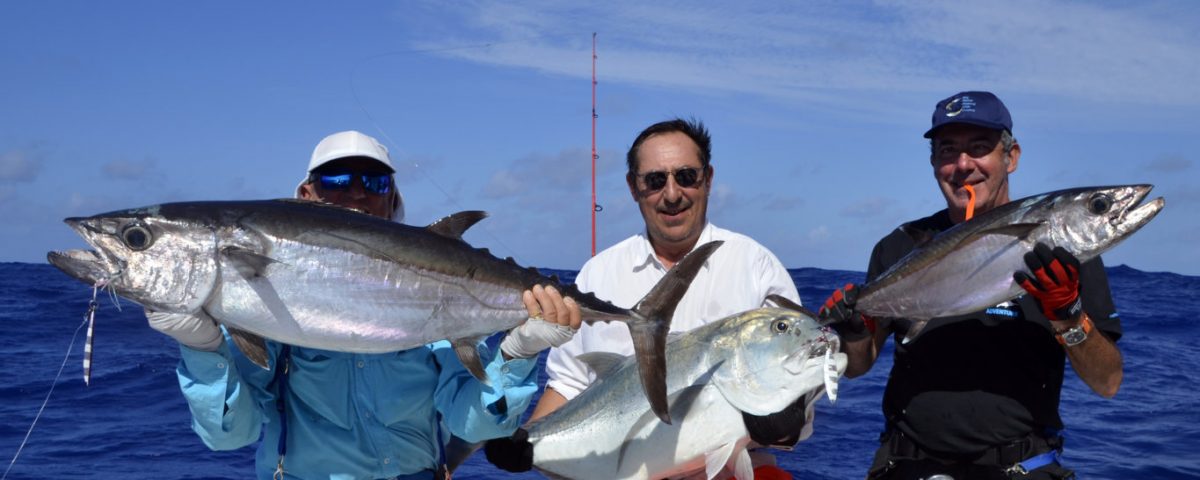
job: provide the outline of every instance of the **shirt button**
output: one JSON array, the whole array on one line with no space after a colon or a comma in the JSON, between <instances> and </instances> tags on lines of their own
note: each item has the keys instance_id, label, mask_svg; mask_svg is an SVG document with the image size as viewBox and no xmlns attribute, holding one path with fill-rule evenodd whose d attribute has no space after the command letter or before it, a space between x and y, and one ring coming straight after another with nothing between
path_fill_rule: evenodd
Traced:
<instances>
[{"instance_id":1,"label":"shirt button","mask_svg":"<svg viewBox=\"0 0 1200 480\"><path fill-rule=\"evenodd\" d=\"M385 458L383 461L384 464L390 464L390 458Z\"/></svg>"},{"instance_id":2,"label":"shirt button","mask_svg":"<svg viewBox=\"0 0 1200 480\"><path fill-rule=\"evenodd\" d=\"M364 362L360 360L360 361L357 362L357 367L359 368L363 368L365 364Z\"/></svg>"},{"instance_id":3,"label":"shirt button","mask_svg":"<svg viewBox=\"0 0 1200 480\"><path fill-rule=\"evenodd\" d=\"M218 362L216 365L218 369L223 369L225 368L225 364L221 362Z\"/></svg>"},{"instance_id":4,"label":"shirt button","mask_svg":"<svg viewBox=\"0 0 1200 480\"><path fill-rule=\"evenodd\" d=\"M509 373L509 366L507 365L503 365L501 368L501 372L506 374Z\"/></svg>"}]
</instances>

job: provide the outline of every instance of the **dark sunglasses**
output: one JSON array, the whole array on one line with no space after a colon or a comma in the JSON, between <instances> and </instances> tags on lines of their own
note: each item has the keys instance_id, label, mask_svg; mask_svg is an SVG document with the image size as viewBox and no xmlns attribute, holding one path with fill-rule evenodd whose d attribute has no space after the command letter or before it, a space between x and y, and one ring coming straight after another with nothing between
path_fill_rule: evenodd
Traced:
<instances>
[{"instance_id":1,"label":"dark sunglasses","mask_svg":"<svg viewBox=\"0 0 1200 480\"><path fill-rule=\"evenodd\" d=\"M313 172L310 176L310 181L319 183L323 190L346 190L350 188L354 178L357 177L361 180L364 190L371 193L381 195L392 192L392 175L387 173L358 173L346 171L329 171L327 172Z\"/></svg>"},{"instance_id":2,"label":"dark sunglasses","mask_svg":"<svg viewBox=\"0 0 1200 480\"><path fill-rule=\"evenodd\" d=\"M670 172L654 171L636 176L640 178L645 188L644 192L655 192L660 190L665 187L667 183L668 175L672 175L677 185L683 188L690 188L699 184L703 177L704 168L686 167Z\"/></svg>"}]
</instances>

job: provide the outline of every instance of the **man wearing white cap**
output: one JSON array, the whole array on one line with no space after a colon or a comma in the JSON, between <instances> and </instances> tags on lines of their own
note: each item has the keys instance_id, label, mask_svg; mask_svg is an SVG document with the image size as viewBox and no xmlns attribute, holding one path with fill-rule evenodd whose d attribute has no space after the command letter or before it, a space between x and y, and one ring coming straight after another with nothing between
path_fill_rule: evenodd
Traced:
<instances>
[{"instance_id":1,"label":"man wearing white cap","mask_svg":"<svg viewBox=\"0 0 1200 480\"><path fill-rule=\"evenodd\" d=\"M256 478L419 479L444 478L443 429L470 443L512 434L537 387L535 369L537 352L566 341L580 325L579 309L565 306L561 297L540 290L532 293L545 308L542 321L532 319L506 335L497 356L484 344L479 345L489 384L480 383L465 369L447 340L404 351L379 354L358 354L320 350L267 342L272 368L264 371L231 346L226 334L209 316L147 312L150 326L178 340L182 351L177 376L193 417L193 429L214 451L247 447L262 438L256 454ZM313 151L306 178L297 186L296 198L328 202L399 222L404 216L404 203L393 182L395 170L385 147L371 137L353 130L327 136Z\"/></svg>"},{"instance_id":2,"label":"man wearing white cap","mask_svg":"<svg viewBox=\"0 0 1200 480\"><path fill-rule=\"evenodd\" d=\"M356 131L344 131L328 136L318 144L313 153L308 168L308 174L297 187L296 197L327 202L361 210L370 214L400 222L404 220L404 206L402 196L394 185L393 175L395 171L386 147L371 137ZM359 174L356 179L352 173Z\"/></svg>"}]
</instances>

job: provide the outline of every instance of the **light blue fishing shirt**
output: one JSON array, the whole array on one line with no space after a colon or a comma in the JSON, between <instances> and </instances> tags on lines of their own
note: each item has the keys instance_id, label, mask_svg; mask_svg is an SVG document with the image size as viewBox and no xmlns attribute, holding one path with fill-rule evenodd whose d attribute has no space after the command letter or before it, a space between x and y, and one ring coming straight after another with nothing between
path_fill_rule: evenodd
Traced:
<instances>
[{"instance_id":1,"label":"light blue fishing shirt","mask_svg":"<svg viewBox=\"0 0 1200 480\"><path fill-rule=\"evenodd\" d=\"M478 345L490 385L477 381L460 362L449 342L441 341L423 347L383 354L356 354L292 347L285 399L287 437L284 469L287 479L378 479L417 474L419 479L438 466L440 443L438 412L446 429L469 443L511 435L536 390L536 358L506 361L498 354L493 356L485 344ZM262 435L256 458L257 478L271 479L277 464L281 423L276 401L279 391L274 370L282 345L268 341L272 370L263 370L230 346L229 335L217 352L204 352L181 346L181 361L176 372L193 417L193 429L212 450L234 450L252 444Z\"/></svg>"}]
</instances>

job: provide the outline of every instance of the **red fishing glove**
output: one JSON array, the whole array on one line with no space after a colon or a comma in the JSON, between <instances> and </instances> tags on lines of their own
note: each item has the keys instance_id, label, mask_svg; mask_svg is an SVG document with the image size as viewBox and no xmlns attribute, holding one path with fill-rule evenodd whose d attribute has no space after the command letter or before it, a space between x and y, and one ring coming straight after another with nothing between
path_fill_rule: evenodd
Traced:
<instances>
[{"instance_id":1,"label":"red fishing glove","mask_svg":"<svg viewBox=\"0 0 1200 480\"><path fill-rule=\"evenodd\" d=\"M835 290L819 310L818 317L822 323L831 327L844 342L856 341L869 336L875 332L875 323L873 319L867 316L859 314L855 311L858 290L855 285L847 283L842 289Z\"/></svg>"},{"instance_id":2,"label":"red fishing glove","mask_svg":"<svg viewBox=\"0 0 1200 480\"><path fill-rule=\"evenodd\" d=\"M1052 250L1046 244L1038 242L1035 246L1034 250L1025 254L1024 260L1033 276L1021 271L1014 272L1013 279L1038 302L1047 319L1061 321L1077 319L1082 311L1082 307L1079 295L1079 273L1080 262L1074 255L1061 247L1056 247Z\"/></svg>"}]
</instances>

